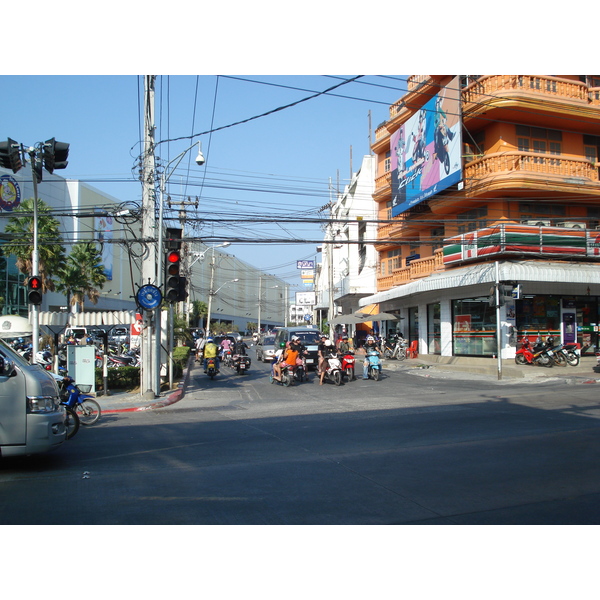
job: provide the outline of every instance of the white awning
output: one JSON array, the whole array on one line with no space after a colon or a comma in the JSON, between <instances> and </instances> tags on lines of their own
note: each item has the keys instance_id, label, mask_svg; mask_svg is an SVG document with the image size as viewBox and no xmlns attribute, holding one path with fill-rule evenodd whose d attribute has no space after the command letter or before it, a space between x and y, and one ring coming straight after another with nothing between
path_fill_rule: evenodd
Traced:
<instances>
[{"instance_id":1,"label":"white awning","mask_svg":"<svg viewBox=\"0 0 600 600\"><path fill-rule=\"evenodd\" d=\"M581 263L534 261L501 261L499 265L499 281L534 282L544 282L570 284L600 284L600 265L592 263ZM481 284L494 284L496 279L496 270L494 261L433 274L420 280L377 293L359 300L359 306L363 306L409 296L425 292L458 288ZM567 288L563 293L567 294L571 291Z\"/></svg>"}]
</instances>

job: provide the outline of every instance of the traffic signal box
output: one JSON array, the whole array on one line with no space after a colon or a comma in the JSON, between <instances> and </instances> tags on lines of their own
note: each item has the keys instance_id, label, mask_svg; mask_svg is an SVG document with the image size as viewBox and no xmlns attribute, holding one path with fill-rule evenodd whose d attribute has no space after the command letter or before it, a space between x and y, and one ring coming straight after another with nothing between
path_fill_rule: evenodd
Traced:
<instances>
[{"instance_id":1,"label":"traffic signal box","mask_svg":"<svg viewBox=\"0 0 600 600\"><path fill-rule=\"evenodd\" d=\"M170 302L176 302L180 300L181 279L183 279L180 274L181 262L181 256L179 250L169 250L166 255L166 266L165 289L165 299Z\"/></svg>"},{"instance_id":2,"label":"traffic signal box","mask_svg":"<svg viewBox=\"0 0 600 600\"><path fill-rule=\"evenodd\" d=\"M6 141L0 142L0 165L4 168L11 169L15 174L22 168L23 164L21 160L20 149L20 145L9 137Z\"/></svg>"},{"instance_id":3,"label":"traffic signal box","mask_svg":"<svg viewBox=\"0 0 600 600\"><path fill-rule=\"evenodd\" d=\"M27 282L28 296L28 302L33 305L41 305L43 297L42 288L42 280L40 276L30 276Z\"/></svg>"}]
</instances>

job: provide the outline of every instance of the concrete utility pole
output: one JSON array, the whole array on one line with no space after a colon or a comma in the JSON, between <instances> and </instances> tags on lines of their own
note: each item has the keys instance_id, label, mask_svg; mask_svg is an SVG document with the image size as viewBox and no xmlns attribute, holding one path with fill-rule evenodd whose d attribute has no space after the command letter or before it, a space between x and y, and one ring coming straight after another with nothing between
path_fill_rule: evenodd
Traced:
<instances>
[{"instance_id":1,"label":"concrete utility pole","mask_svg":"<svg viewBox=\"0 0 600 600\"><path fill-rule=\"evenodd\" d=\"M142 171L142 239L146 240L146 251L142 264L142 285L153 284L156 280L156 272L158 261L155 244L148 241L156 236L155 199L155 161L154 150L155 146L154 133L154 93L156 76L146 75L144 81L144 143ZM160 317L161 310L158 308L151 312L144 311L144 327L142 339L142 356L141 393L151 398L158 397L161 389L156 389L156 381L160 382L160 374L153 378L153 334L156 330L154 325Z\"/></svg>"}]
</instances>

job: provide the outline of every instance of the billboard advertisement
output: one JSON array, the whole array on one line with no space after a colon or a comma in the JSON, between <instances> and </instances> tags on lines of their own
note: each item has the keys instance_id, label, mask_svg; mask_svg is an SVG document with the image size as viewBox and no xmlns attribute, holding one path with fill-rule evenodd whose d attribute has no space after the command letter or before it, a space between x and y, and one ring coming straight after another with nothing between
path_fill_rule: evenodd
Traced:
<instances>
[{"instance_id":1,"label":"billboard advertisement","mask_svg":"<svg viewBox=\"0 0 600 600\"><path fill-rule=\"evenodd\" d=\"M396 216L433 195L462 180L462 164L461 157L462 143L460 111L460 94L458 78L455 78L431 99L392 135L390 139L392 203L392 217Z\"/></svg>"}]
</instances>

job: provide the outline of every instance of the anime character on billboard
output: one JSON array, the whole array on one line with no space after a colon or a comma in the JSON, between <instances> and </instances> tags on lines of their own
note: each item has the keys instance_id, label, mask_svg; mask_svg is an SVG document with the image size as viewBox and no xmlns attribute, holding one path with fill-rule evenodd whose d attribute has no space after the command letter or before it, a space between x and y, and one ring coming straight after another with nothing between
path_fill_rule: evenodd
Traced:
<instances>
[{"instance_id":1,"label":"anime character on billboard","mask_svg":"<svg viewBox=\"0 0 600 600\"><path fill-rule=\"evenodd\" d=\"M448 128L447 121L447 115L443 107L443 95L441 94L436 97L435 105L434 126L434 158L440 161L444 168L446 175L450 172L449 142L453 141L455 134Z\"/></svg>"},{"instance_id":2,"label":"anime character on billboard","mask_svg":"<svg viewBox=\"0 0 600 600\"><path fill-rule=\"evenodd\" d=\"M455 78L411 117L391 136L392 202L392 216L396 216L428 198L441 192L461 179L462 173L460 130L460 104L458 80Z\"/></svg>"}]
</instances>

